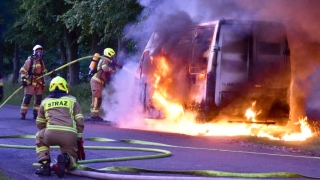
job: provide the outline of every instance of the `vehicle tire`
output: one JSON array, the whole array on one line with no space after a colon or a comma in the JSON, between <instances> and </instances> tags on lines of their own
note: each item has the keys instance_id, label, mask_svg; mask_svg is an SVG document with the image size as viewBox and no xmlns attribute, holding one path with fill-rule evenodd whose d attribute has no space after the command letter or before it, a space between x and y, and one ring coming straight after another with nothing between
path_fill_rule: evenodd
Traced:
<instances>
[{"instance_id":1,"label":"vehicle tire","mask_svg":"<svg viewBox=\"0 0 320 180\"><path fill-rule=\"evenodd\" d=\"M274 119L278 125L286 125L289 119L289 105L286 103L279 100L275 100L272 105L270 109L268 114L268 118Z\"/></svg>"}]
</instances>

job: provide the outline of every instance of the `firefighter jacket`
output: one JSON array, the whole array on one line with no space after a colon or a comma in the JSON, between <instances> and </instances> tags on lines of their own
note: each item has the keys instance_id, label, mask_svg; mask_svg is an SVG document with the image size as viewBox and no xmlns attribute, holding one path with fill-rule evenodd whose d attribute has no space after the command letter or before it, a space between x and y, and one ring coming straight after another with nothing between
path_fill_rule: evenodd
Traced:
<instances>
[{"instance_id":1,"label":"firefighter jacket","mask_svg":"<svg viewBox=\"0 0 320 180\"><path fill-rule=\"evenodd\" d=\"M71 96L64 92L55 90L49 94L49 96L44 99L41 104L38 112L38 116L36 120L36 124L39 130L46 128L46 130L50 130L65 131L76 133L78 137L82 137L84 128L84 119L82 113L81 108L75 97Z\"/></svg>"},{"instance_id":2,"label":"firefighter jacket","mask_svg":"<svg viewBox=\"0 0 320 180\"><path fill-rule=\"evenodd\" d=\"M34 56L29 56L20 70L20 74L21 78L27 78L28 85L29 84L35 86L38 84L43 85L44 87L44 82L43 78L36 80L39 77L47 72L47 71L44 64L42 59L39 59Z\"/></svg>"},{"instance_id":3,"label":"firefighter jacket","mask_svg":"<svg viewBox=\"0 0 320 180\"><path fill-rule=\"evenodd\" d=\"M105 84L108 79L110 79L111 73L115 72L114 71L110 66L109 68L110 59L106 58L101 58L98 64L97 68L97 72L93 75L92 80L101 83L102 85L106 85Z\"/></svg>"}]
</instances>

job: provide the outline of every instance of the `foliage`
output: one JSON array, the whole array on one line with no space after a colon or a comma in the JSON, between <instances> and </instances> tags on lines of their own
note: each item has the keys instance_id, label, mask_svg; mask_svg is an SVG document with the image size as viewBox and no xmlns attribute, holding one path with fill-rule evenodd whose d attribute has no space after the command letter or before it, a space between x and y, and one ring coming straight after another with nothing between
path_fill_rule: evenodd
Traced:
<instances>
[{"instance_id":1,"label":"foliage","mask_svg":"<svg viewBox=\"0 0 320 180\"><path fill-rule=\"evenodd\" d=\"M64 23L57 21L57 16L61 15L65 10L71 7L66 6L63 1L45 0L40 1L36 0L30 0L28 1L22 1L20 8L21 10L26 13L24 23L22 28L27 30L20 33L28 36L32 38L32 40L25 39L28 42L33 42L27 47L30 49L36 44L41 44L44 48L46 54L44 56L47 68L50 69L54 69L59 63L56 59L60 59L59 45L60 42L63 41L64 35ZM30 32L34 32L34 34L27 35Z\"/></svg>"},{"instance_id":2,"label":"foliage","mask_svg":"<svg viewBox=\"0 0 320 180\"><path fill-rule=\"evenodd\" d=\"M3 180L13 180L13 179L1 172L0 173L0 179Z\"/></svg>"},{"instance_id":3,"label":"foliage","mask_svg":"<svg viewBox=\"0 0 320 180\"><path fill-rule=\"evenodd\" d=\"M72 8L70 9L64 14L59 17L66 25L68 29L72 30L76 28L80 28L83 30L81 35L79 41L83 40L85 36L89 36L96 32L98 33L101 38L100 43L106 42L111 39L116 39L122 36L122 31L125 26L130 22L135 21L138 14L140 14L143 8L138 4L136 0L115 1L113 0L66 0L67 3L72 5Z\"/></svg>"},{"instance_id":4,"label":"foliage","mask_svg":"<svg viewBox=\"0 0 320 180\"><path fill-rule=\"evenodd\" d=\"M123 38L123 28L129 23L136 22L138 15L142 12L143 8L138 2L138 0L123 0L119 1L109 0L61 0L57 1L53 0L4 0L0 5L0 33L3 39L0 38L0 66L2 62L5 70L2 74L9 75L14 69L16 75L19 69L13 67L18 64L18 66L24 62L26 57L30 55L35 44L40 44L44 47L45 53L44 58L47 69L51 70L68 62L84 55L87 56L98 49L93 46L106 46L123 48L130 52L134 52L134 43L132 40ZM88 66L88 62L81 62L79 66L75 64L69 68L69 72L64 71L64 78L69 73L69 77L78 77L78 72L83 79L80 81L75 81L75 83L87 82L88 78L86 74ZM3 57L1 55L1 46L4 46ZM14 56L14 52L18 52L19 56ZM72 81L77 79L70 78Z\"/></svg>"},{"instance_id":5,"label":"foliage","mask_svg":"<svg viewBox=\"0 0 320 180\"><path fill-rule=\"evenodd\" d=\"M34 39L33 44L39 43L46 44L48 48L52 46L55 48L63 35L64 31L63 30L64 26L62 22L57 21L57 16L61 15L65 10L71 7L65 6L63 1L45 0L37 1L39 0L28 0L23 2L20 7L21 10L26 13L24 23L22 27L29 30L27 32L28 32L33 30L36 33L31 37ZM21 34L25 34L26 32L22 32Z\"/></svg>"}]
</instances>

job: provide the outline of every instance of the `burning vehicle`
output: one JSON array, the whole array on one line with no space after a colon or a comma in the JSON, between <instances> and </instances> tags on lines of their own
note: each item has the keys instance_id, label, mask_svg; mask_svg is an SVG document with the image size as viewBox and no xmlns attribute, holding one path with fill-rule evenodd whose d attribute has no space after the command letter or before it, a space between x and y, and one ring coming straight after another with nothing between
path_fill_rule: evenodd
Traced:
<instances>
[{"instance_id":1,"label":"burning vehicle","mask_svg":"<svg viewBox=\"0 0 320 180\"><path fill-rule=\"evenodd\" d=\"M290 53L284 25L277 22L242 20L220 20L200 24L168 33L157 31L153 33L146 46L140 61L140 65L138 70L140 83L142 87L141 100L145 111L149 118L162 118L166 116L168 110L177 112L177 116L186 111L196 112L198 122L206 122L227 117L230 122L238 121L245 122L273 124L282 124L289 119L289 100L291 74L290 65Z\"/></svg>"}]
</instances>

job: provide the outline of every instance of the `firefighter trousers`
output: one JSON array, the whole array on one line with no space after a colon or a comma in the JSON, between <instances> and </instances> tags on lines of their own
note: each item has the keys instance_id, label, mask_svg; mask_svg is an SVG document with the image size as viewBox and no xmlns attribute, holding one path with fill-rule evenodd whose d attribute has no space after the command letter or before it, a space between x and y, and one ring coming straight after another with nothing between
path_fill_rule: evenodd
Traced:
<instances>
[{"instance_id":1,"label":"firefighter trousers","mask_svg":"<svg viewBox=\"0 0 320 180\"><path fill-rule=\"evenodd\" d=\"M20 113L23 114L27 114L28 108L32 97L34 94L33 112L34 115L37 115L38 110L42 100L42 95L44 88L42 85L38 85L34 86L32 85L28 85L28 86L24 88L24 97L22 102L21 107Z\"/></svg>"},{"instance_id":2,"label":"firefighter trousers","mask_svg":"<svg viewBox=\"0 0 320 180\"><path fill-rule=\"evenodd\" d=\"M51 161L50 152L50 146L59 146L60 148L61 154L66 153L69 155L70 159L70 163L68 167L66 167L66 169L71 170L75 169L75 165L77 158L77 153L78 149L77 142L77 134L73 132L64 131L58 130L48 130L45 128L37 132L35 141L36 147L36 152L38 157L38 161L46 160L50 159Z\"/></svg>"},{"instance_id":3,"label":"firefighter trousers","mask_svg":"<svg viewBox=\"0 0 320 180\"><path fill-rule=\"evenodd\" d=\"M91 110L90 108L91 114L90 112L91 117L97 117L99 116L99 112L102 102L102 91L103 85L99 82L92 80L91 79L90 83L92 95L92 97Z\"/></svg>"}]
</instances>

